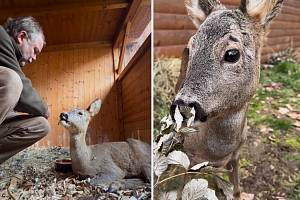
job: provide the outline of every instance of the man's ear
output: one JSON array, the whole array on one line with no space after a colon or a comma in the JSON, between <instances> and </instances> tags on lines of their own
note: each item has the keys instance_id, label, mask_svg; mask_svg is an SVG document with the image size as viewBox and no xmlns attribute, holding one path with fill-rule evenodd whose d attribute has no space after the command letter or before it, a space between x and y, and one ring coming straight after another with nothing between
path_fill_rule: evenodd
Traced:
<instances>
[{"instance_id":1,"label":"man's ear","mask_svg":"<svg viewBox=\"0 0 300 200\"><path fill-rule=\"evenodd\" d=\"M22 44L25 38L26 40L28 37L28 35L26 31L19 31L21 32L17 33L17 42L18 44Z\"/></svg>"},{"instance_id":2,"label":"man's ear","mask_svg":"<svg viewBox=\"0 0 300 200\"><path fill-rule=\"evenodd\" d=\"M281 8L283 4L283 0L241 0L240 10L251 18L255 20L260 22L260 24L264 27L268 26L273 19L280 13Z\"/></svg>"},{"instance_id":3,"label":"man's ear","mask_svg":"<svg viewBox=\"0 0 300 200\"><path fill-rule=\"evenodd\" d=\"M89 107L88 106L87 110L90 114L92 117L96 115L100 110L102 103L100 99L96 99L95 101L91 103Z\"/></svg>"},{"instance_id":4,"label":"man's ear","mask_svg":"<svg viewBox=\"0 0 300 200\"><path fill-rule=\"evenodd\" d=\"M185 6L187 10L187 12L192 21L196 27L197 28L198 28L203 20L214 10L225 8L220 2L219 0L185 0Z\"/></svg>"}]
</instances>

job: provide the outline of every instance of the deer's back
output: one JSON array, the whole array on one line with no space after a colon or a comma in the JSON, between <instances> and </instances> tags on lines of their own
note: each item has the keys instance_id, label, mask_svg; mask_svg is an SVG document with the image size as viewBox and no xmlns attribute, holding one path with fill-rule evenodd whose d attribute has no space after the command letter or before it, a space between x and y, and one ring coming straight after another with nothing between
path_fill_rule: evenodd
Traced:
<instances>
[{"instance_id":1,"label":"deer's back","mask_svg":"<svg viewBox=\"0 0 300 200\"><path fill-rule=\"evenodd\" d=\"M91 150L92 154L94 154L98 156L99 157L91 162L93 162L97 165L101 166L101 168L110 169L112 168L112 165L116 166L123 170L127 177L128 176L135 176L141 173L141 169L139 160L137 159L136 155L133 150L127 142L108 142L110 143L105 143L91 146Z\"/></svg>"}]
</instances>

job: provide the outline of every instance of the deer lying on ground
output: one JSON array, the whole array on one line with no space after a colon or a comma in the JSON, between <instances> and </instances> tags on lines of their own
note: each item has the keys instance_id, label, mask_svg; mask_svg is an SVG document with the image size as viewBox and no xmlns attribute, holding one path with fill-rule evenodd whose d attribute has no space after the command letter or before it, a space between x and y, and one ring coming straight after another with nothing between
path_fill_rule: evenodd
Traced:
<instances>
[{"instance_id":1,"label":"deer lying on ground","mask_svg":"<svg viewBox=\"0 0 300 200\"><path fill-rule=\"evenodd\" d=\"M87 146L85 139L88 125L92 117L96 115L99 111L101 106L101 100L96 100L85 110L83 109L75 108L68 112L64 112L60 114L60 124L68 130L70 134L70 152L73 172L78 175L85 177L92 177L97 176L97 180L101 183L109 184L115 181L130 177L136 177L143 175L149 182L151 179L151 150L150 145L135 139L129 139L125 142L115 142L105 143Z\"/></svg>"},{"instance_id":2,"label":"deer lying on ground","mask_svg":"<svg viewBox=\"0 0 300 200\"><path fill-rule=\"evenodd\" d=\"M195 35L191 39L188 46L183 55L181 74L177 86L178 90L171 108L171 116L174 118L175 109L177 105L183 116L187 107L194 107L196 112L195 117L195 126L199 131L185 138L184 145L184 149L191 161L191 166L199 163L203 161L210 161L213 165L218 167L225 166L231 170L230 175L230 179L234 186L234 196L238 197L240 193L238 171L239 155L239 151L246 138L246 112L251 98L254 94L259 82L261 49L263 45L262 42L267 27L271 21L279 12L282 6L283 0L242 0L239 8L231 10L227 9L217 0L185 0L185 6L190 17L198 29Z\"/></svg>"}]
</instances>

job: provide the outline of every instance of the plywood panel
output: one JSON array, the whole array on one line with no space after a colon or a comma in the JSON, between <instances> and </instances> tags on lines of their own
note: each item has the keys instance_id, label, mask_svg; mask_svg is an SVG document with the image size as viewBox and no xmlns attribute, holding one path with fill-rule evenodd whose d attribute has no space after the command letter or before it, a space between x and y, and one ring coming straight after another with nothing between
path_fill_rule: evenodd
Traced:
<instances>
[{"instance_id":1,"label":"plywood panel","mask_svg":"<svg viewBox=\"0 0 300 200\"><path fill-rule=\"evenodd\" d=\"M77 106L87 108L94 99L99 98L104 102L99 114L91 121L87 140L90 143L100 143L106 141L116 141L120 140L120 136L117 124L116 95L116 89L114 85L114 78L112 62L111 47L105 47L101 48L97 48L77 49L54 52L43 52L36 61L24 68L24 72L32 81L34 86L49 106L51 114L49 120L51 127L51 133L44 139L36 144L38 146L69 146L69 134L60 126L58 126L59 114L72 108Z\"/></svg>"},{"instance_id":2,"label":"plywood panel","mask_svg":"<svg viewBox=\"0 0 300 200\"><path fill-rule=\"evenodd\" d=\"M184 4L184 0L176 0L172 1L162 0L156 0L154 3L154 19L155 17L154 26L155 30L154 34L155 58L174 57L181 57L182 50L186 45L189 39L196 31L192 23L187 16ZM266 43L266 48L263 49L262 54L262 62L267 59L271 52L275 52L279 50L283 50L288 47L300 48L299 28L300 26L300 5L298 0L286 0L281 13L271 25L270 28L270 32L268 36L270 42ZM239 5L240 1L238 0L221 0L226 6L230 7Z\"/></svg>"},{"instance_id":3,"label":"plywood panel","mask_svg":"<svg viewBox=\"0 0 300 200\"><path fill-rule=\"evenodd\" d=\"M149 46L144 51L137 59L132 66L126 66L131 68L129 72L120 80L121 94L122 100L122 111L121 116L123 123L124 138L129 138L129 137L133 138L140 139L149 143L151 142L151 58L150 41Z\"/></svg>"}]
</instances>

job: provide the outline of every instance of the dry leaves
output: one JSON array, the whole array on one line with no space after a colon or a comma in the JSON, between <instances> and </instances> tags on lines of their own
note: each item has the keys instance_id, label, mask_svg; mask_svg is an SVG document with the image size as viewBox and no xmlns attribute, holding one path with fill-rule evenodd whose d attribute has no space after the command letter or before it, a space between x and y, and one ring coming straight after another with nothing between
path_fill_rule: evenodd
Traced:
<instances>
[{"instance_id":1,"label":"dry leaves","mask_svg":"<svg viewBox=\"0 0 300 200\"><path fill-rule=\"evenodd\" d=\"M208 189L208 184L207 180L203 179L193 179L185 185L182 192L182 200L197 200L201 199L218 200L218 199L215 194L215 191L209 188Z\"/></svg>"},{"instance_id":2,"label":"dry leaves","mask_svg":"<svg viewBox=\"0 0 300 200\"><path fill-rule=\"evenodd\" d=\"M33 200L37 199L54 200L67 200L83 198L84 199L126 199L130 200L139 199L150 199L151 193L150 184L147 184L133 190L121 190L110 192L108 185L98 185L92 184L94 179L87 179L81 180L71 174L61 174L54 171L54 160L68 157L69 153L64 148L53 147L48 149L27 149L21 152L4 163L0 165L0 199L22 199Z\"/></svg>"},{"instance_id":3,"label":"dry leaves","mask_svg":"<svg viewBox=\"0 0 300 200\"><path fill-rule=\"evenodd\" d=\"M240 200L254 200L254 194L248 193L243 193L245 192L241 193Z\"/></svg>"},{"instance_id":4,"label":"dry leaves","mask_svg":"<svg viewBox=\"0 0 300 200\"><path fill-rule=\"evenodd\" d=\"M281 89L283 87L282 83L270 82L272 83L266 84L263 86L266 90L267 91L269 92L275 90Z\"/></svg>"},{"instance_id":5,"label":"dry leaves","mask_svg":"<svg viewBox=\"0 0 300 200\"><path fill-rule=\"evenodd\" d=\"M217 187L227 199L232 199L233 194L232 185L221 178L217 178L219 173L226 173L227 171L208 166L208 162L200 163L190 168L190 161L187 155L182 151L182 146L184 142L184 137L197 131L193 128L189 126L193 125L195 114L195 110L187 107L180 108L176 107L174 117L174 123L169 115L162 119L160 133L157 137L154 143L154 170L155 174L158 178L157 182L154 187L157 188L158 186L166 181L181 175L195 174L199 175L204 174L211 176L210 180L215 182ZM186 183L183 183L183 189L159 192L159 199L164 199L168 200L175 199L180 195L182 200L201 199L209 199L213 200L217 199L215 192L213 189L208 188L208 181L198 177L196 179L191 176L192 180ZM166 173L169 165L175 166L180 165L187 171L179 174L171 174L171 177ZM164 179L160 179L162 176ZM170 184L173 181L169 181Z\"/></svg>"}]
</instances>

